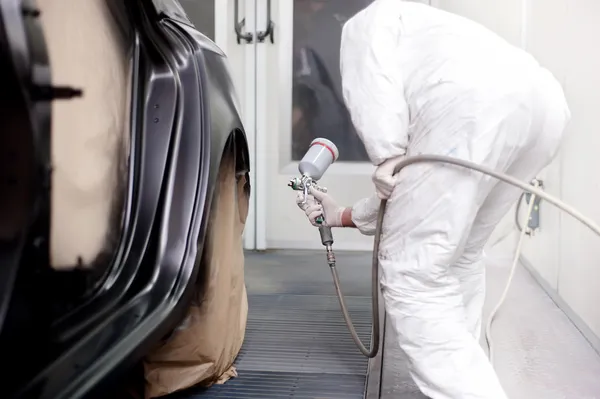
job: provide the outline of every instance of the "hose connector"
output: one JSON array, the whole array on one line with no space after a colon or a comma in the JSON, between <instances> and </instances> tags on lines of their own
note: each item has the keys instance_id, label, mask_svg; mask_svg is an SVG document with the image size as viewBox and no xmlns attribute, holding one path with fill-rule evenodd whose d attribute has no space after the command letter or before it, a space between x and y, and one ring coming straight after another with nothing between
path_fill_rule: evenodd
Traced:
<instances>
[{"instance_id":1,"label":"hose connector","mask_svg":"<svg viewBox=\"0 0 600 399\"><path fill-rule=\"evenodd\" d=\"M336 263L335 255L333 249L331 245L326 245L326 248L327 262L330 267L333 268L335 267Z\"/></svg>"},{"instance_id":2,"label":"hose connector","mask_svg":"<svg viewBox=\"0 0 600 399\"><path fill-rule=\"evenodd\" d=\"M319 231L321 238L322 243L326 248L327 258L327 262L330 267L335 267L336 262L334 252L332 246L334 242L331 227L321 225L319 227Z\"/></svg>"}]
</instances>

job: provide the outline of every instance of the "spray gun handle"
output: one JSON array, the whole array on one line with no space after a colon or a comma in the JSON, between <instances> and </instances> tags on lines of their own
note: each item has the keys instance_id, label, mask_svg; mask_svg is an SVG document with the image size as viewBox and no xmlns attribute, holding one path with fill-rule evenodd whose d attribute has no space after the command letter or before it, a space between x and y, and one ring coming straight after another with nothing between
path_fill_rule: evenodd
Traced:
<instances>
[{"instance_id":1,"label":"spray gun handle","mask_svg":"<svg viewBox=\"0 0 600 399\"><path fill-rule=\"evenodd\" d=\"M326 193L327 191L326 187L321 187L315 184L311 179L306 176L301 177L303 178L295 178L291 179L288 185L290 187L294 190L299 191L303 191L304 199L304 204L306 201L306 199L309 194L309 189L315 189L322 192ZM321 226L324 222L324 216L318 216L315 221L317 225Z\"/></svg>"},{"instance_id":2,"label":"spray gun handle","mask_svg":"<svg viewBox=\"0 0 600 399\"><path fill-rule=\"evenodd\" d=\"M324 222L324 216L322 215L320 216L319 216L315 219L315 223L320 226L322 226ZM313 187L316 187L316 185L313 185Z\"/></svg>"},{"instance_id":3,"label":"spray gun handle","mask_svg":"<svg viewBox=\"0 0 600 399\"><path fill-rule=\"evenodd\" d=\"M319 226L319 231L321 238L322 243L324 246L333 245L334 241L332 233L331 228L326 226Z\"/></svg>"},{"instance_id":4,"label":"spray gun handle","mask_svg":"<svg viewBox=\"0 0 600 399\"><path fill-rule=\"evenodd\" d=\"M317 185L313 182L310 186L310 188L316 190L326 193L327 191L327 189L323 187L321 187ZM318 216L315 221L317 225L322 226L324 222L324 216L322 215L320 216ZM308 187L307 185L307 191L306 191L308 194Z\"/></svg>"}]
</instances>

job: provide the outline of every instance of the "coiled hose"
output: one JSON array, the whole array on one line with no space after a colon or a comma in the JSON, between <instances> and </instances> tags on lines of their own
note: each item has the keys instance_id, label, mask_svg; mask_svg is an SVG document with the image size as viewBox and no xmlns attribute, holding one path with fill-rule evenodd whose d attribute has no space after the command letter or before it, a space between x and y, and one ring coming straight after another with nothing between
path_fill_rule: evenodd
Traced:
<instances>
[{"instance_id":1,"label":"coiled hose","mask_svg":"<svg viewBox=\"0 0 600 399\"><path fill-rule=\"evenodd\" d=\"M329 246L328 251L332 253L329 263L336 291L344 318L353 340L362 354L369 358L375 357L379 351L380 343L379 298L379 266L378 257L382 226L388 200L382 200L379 209L375 234L372 259L372 339L371 348L367 349L356 332L350 315L346 306L344 297L342 292L333 254ZM513 177L478 164L464 160L440 155L418 155L405 158L398 162L394 170L394 176L406 166L417 163L441 163L450 164L477 171L517 187L545 200L578 220L600 236L600 227L592 220L582 214L574 208L566 204L557 198L550 195L540 189ZM490 352L493 353L491 336L486 335ZM490 317L486 332L491 331L492 316ZM499 307L501 301L494 311L494 316ZM509 279L505 293L511 280ZM520 251L520 242L517 250ZM531 204L535 201L532 197Z\"/></svg>"}]
</instances>

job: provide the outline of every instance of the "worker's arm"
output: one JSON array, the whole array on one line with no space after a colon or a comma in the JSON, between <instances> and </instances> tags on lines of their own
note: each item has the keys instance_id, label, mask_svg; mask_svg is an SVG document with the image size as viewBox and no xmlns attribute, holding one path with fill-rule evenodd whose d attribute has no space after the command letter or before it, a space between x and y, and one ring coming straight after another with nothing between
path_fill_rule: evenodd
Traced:
<instances>
[{"instance_id":1,"label":"worker's arm","mask_svg":"<svg viewBox=\"0 0 600 399\"><path fill-rule=\"evenodd\" d=\"M374 165L379 166L386 160L407 154L409 114L404 94L403 79L401 72L399 43L401 34L401 22L397 2L383 2L373 4L354 16L344 25L341 38L340 65L344 101L349 111L354 125L364 145L371 161Z\"/></svg>"},{"instance_id":2,"label":"worker's arm","mask_svg":"<svg viewBox=\"0 0 600 399\"><path fill-rule=\"evenodd\" d=\"M357 201L349 210L346 217L349 216L352 227L356 227L363 235L373 235L375 234L377 219L381 201L377 194L373 194L372 196Z\"/></svg>"},{"instance_id":3,"label":"worker's arm","mask_svg":"<svg viewBox=\"0 0 600 399\"><path fill-rule=\"evenodd\" d=\"M341 221L342 221L342 227L356 228L357 227L352 218L352 207L348 207L343 210Z\"/></svg>"}]
</instances>

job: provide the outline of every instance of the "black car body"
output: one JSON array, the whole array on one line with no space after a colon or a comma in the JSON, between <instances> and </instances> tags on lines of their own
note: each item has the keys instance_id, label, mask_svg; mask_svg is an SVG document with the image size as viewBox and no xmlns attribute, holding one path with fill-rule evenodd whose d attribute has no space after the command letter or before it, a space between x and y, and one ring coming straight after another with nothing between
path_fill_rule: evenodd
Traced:
<instances>
[{"instance_id":1,"label":"black car body","mask_svg":"<svg viewBox=\"0 0 600 399\"><path fill-rule=\"evenodd\" d=\"M249 170L249 152L235 92L225 56L215 44L196 30L176 0L149 0L111 1L112 10L131 40L133 68L131 95L131 141L120 237L106 268L93 271L75 269L69 272L56 272L48 266L49 197L52 168L50 161L50 101L67 101L68 97L79 94L76 88L57 88L50 85L51 70L46 53L46 45L33 1L1 0L0 36L3 121L0 131L0 145L20 154L24 165L0 161L0 168L13 184L2 188L0 195L4 197L25 192L23 201L3 202L17 218L11 231L0 238L0 354L4 398L58 398L104 397L124 373L139 362L149 350L178 324L186 311L192 292L201 286L203 265L200 261L219 167L223 157L235 157L236 173L247 178Z\"/></svg>"}]
</instances>

